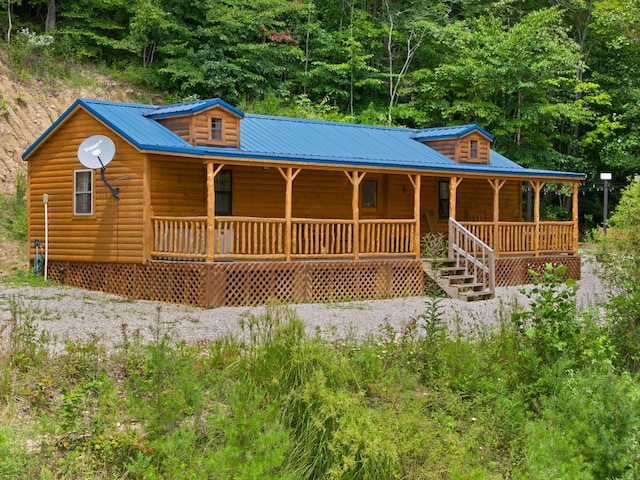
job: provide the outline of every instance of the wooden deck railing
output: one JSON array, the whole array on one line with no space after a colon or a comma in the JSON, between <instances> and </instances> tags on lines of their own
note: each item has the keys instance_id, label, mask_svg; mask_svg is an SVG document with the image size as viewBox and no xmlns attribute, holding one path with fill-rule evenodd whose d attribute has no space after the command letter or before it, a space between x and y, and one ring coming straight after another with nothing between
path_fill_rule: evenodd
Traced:
<instances>
[{"instance_id":1,"label":"wooden deck railing","mask_svg":"<svg viewBox=\"0 0 640 480\"><path fill-rule=\"evenodd\" d=\"M497 246L494 237L494 222L459 222L470 232L499 253L508 254L517 254L576 253L577 247L574 243L573 230L574 226L572 222L540 222L536 244L536 224L532 222L499 222L499 241Z\"/></svg>"},{"instance_id":2,"label":"wooden deck railing","mask_svg":"<svg viewBox=\"0 0 640 480\"><path fill-rule=\"evenodd\" d=\"M170 258L203 259L206 257L207 234L207 221L206 217L184 217L180 218L170 217L152 217L153 239L151 254L153 258Z\"/></svg>"},{"instance_id":3,"label":"wooden deck railing","mask_svg":"<svg viewBox=\"0 0 640 480\"><path fill-rule=\"evenodd\" d=\"M353 221L342 219L312 219L296 218L292 220L292 256L297 258L308 257L328 256L335 257L351 257L353 253Z\"/></svg>"},{"instance_id":4,"label":"wooden deck railing","mask_svg":"<svg viewBox=\"0 0 640 480\"><path fill-rule=\"evenodd\" d=\"M415 221L411 219L379 219L371 220L368 219L360 221L360 252L363 256L390 255L410 255L414 253Z\"/></svg>"},{"instance_id":5,"label":"wooden deck railing","mask_svg":"<svg viewBox=\"0 0 640 480\"><path fill-rule=\"evenodd\" d=\"M285 220L281 218L235 217L216 217L214 229L214 255L218 258L231 258L242 257L247 258L280 259L284 258Z\"/></svg>"},{"instance_id":6,"label":"wooden deck railing","mask_svg":"<svg viewBox=\"0 0 640 480\"><path fill-rule=\"evenodd\" d=\"M456 267L465 267L465 273L474 277L474 283L481 283L486 291L489 291L493 296L495 293L495 257L493 249L461 224L450 217L449 222L449 258L456 261Z\"/></svg>"},{"instance_id":7,"label":"wooden deck railing","mask_svg":"<svg viewBox=\"0 0 640 480\"><path fill-rule=\"evenodd\" d=\"M358 236L354 230L354 222L350 219L317 219L295 218L291 220L290 258L356 258L356 238L360 237L357 243L357 254L362 257L391 256L411 256L419 246L415 245L415 234L416 222L412 219L364 219L359 221ZM281 260L287 258L287 239L288 227L285 218L227 217L216 217L213 230L213 256L217 259L244 259ZM492 222L459 222L468 232L496 251L502 254L518 254L575 253L575 249L572 222L539 222L539 232L536 236L536 224L531 222L499 222L499 241L496 249L495 226ZM206 260L208 252L207 218L202 216L194 217L158 217L152 217L153 238L150 257L158 259L183 259Z\"/></svg>"}]
</instances>

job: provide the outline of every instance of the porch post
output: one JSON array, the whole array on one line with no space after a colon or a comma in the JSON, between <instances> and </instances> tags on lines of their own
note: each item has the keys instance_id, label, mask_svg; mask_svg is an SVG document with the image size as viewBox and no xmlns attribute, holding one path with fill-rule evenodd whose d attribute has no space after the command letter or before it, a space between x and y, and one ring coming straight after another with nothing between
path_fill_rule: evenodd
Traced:
<instances>
[{"instance_id":1,"label":"porch post","mask_svg":"<svg viewBox=\"0 0 640 480\"><path fill-rule=\"evenodd\" d=\"M216 169L213 162L206 162L207 194L207 241L206 262L213 262L215 258L214 239L215 213L215 186L214 181L216 176L224 166L224 164L220 164Z\"/></svg>"},{"instance_id":2,"label":"porch post","mask_svg":"<svg viewBox=\"0 0 640 480\"><path fill-rule=\"evenodd\" d=\"M578 220L578 194L579 184L577 181L572 184L572 211L573 233L573 254L578 256L579 229Z\"/></svg>"},{"instance_id":3,"label":"porch post","mask_svg":"<svg viewBox=\"0 0 640 480\"><path fill-rule=\"evenodd\" d=\"M283 168L278 167L279 172L286 181L285 202L285 242L284 246L285 250L285 257L287 262L291 262L292 246L292 195L293 181L298 174L300 173L301 169L297 169L295 173L291 167L286 168L286 172Z\"/></svg>"},{"instance_id":4,"label":"porch post","mask_svg":"<svg viewBox=\"0 0 640 480\"><path fill-rule=\"evenodd\" d=\"M415 258L419 260L421 256L420 219L420 208L421 176L418 174L414 176L408 175L409 179L414 188L414 213L415 229L413 243L414 241L414 246Z\"/></svg>"},{"instance_id":5,"label":"porch post","mask_svg":"<svg viewBox=\"0 0 640 480\"><path fill-rule=\"evenodd\" d=\"M534 190L534 236L533 240L534 256L538 257L540 253L539 249L540 241L540 193L545 183L545 182L538 180L533 181L529 179L529 183L530 183Z\"/></svg>"},{"instance_id":6,"label":"porch post","mask_svg":"<svg viewBox=\"0 0 640 480\"><path fill-rule=\"evenodd\" d=\"M499 194L501 189L504 185L506 183L506 179L501 180L499 179L487 179L491 185L494 191L493 210L493 220L494 224L493 226L494 232L493 236L494 240L494 245L493 246L495 258L498 258L500 254L500 237L499 214Z\"/></svg>"},{"instance_id":7,"label":"porch post","mask_svg":"<svg viewBox=\"0 0 640 480\"><path fill-rule=\"evenodd\" d=\"M359 205L359 187L361 182L366 174L366 172L360 173L356 171L350 173L345 171L344 173L352 184L352 205L353 227L353 250L354 260L358 261L360 256L360 233L359 228L360 224Z\"/></svg>"},{"instance_id":8,"label":"porch post","mask_svg":"<svg viewBox=\"0 0 640 480\"><path fill-rule=\"evenodd\" d=\"M457 199L457 188L463 179L462 177L451 177L449 185L449 217L455 219L456 219Z\"/></svg>"}]
</instances>

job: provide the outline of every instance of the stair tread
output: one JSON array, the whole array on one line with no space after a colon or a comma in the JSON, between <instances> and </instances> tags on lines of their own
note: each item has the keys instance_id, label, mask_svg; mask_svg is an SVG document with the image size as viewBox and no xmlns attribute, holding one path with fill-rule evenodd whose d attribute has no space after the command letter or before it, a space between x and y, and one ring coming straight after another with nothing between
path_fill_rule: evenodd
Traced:
<instances>
[{"instance_id":1,"label":"stair tread","mask_svg":"<svg viewBox=\"0 0 640 480\"><path fill-rule=\"evenodd\" d=\"M467 289L470 288L485 287L485 284L481 283L463 283L459 284L451 284L450 286L460 289L463 288Z\"/></svg>"},{"instance_id":2,"label":"stair tread","mask_svg":"<svg viewBox=\"0 0 640 480\"><path fill-rule=\"evenodd\" d=\"M466 274L462 274L460 275L445 275L442 277L443 279L454 280L461 280L474 279L473 275Z\"/></svg>"}]
</instances>

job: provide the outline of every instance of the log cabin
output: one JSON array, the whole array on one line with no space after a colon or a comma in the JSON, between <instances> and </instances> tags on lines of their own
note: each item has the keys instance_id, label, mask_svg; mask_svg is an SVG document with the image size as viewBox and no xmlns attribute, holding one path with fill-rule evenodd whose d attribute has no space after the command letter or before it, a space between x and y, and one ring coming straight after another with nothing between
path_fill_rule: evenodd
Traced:
<instances>
[{"instance_id":1,"label":"log cabin","mask_svg":"<svg viewBox=\"0 0 640 480\"><path fill-rule=\"evenodd\" d=\"M566 264L570 277L579 278L578 235L578 185L586 176L580 173L526 169L490 148L494 137L477 124L421 129L386 127L248 114L217 98L164 106L78 99L22 154L28 166L28 232L31 261L46 247L47 278L73 286L125 296L206 307L257 304L273 299L283 302L314 302L423 294L426 270L420 239L427 234L444 236L448 240L447 279L461 298L492 297L495 286L527 283L529 270L550 263ZM540 200L544 185L567 184L572 194L571 221L545 221L540 214ZM86 143L93 137L113 144L109 159L94 165L81 160L89 154L100 156L100 149ZM533 219L523 221L523 189L530 186L533 192Z\"/></svg>"}]
</instances>

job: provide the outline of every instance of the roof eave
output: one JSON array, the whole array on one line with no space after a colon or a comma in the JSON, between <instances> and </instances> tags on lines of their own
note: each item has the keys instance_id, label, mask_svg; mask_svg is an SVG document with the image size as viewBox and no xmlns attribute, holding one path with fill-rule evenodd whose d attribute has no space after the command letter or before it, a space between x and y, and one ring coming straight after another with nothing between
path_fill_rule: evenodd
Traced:
<instances>
[{"instance_id":1,"label":"roof eave","mask_svg":"<svg viewBox=\"0 0 640 480\"><path fill-rule=\"evenodd\" d=\"M383 162L373 165L367 159L345 158L334 158L331 162L327 162L325 157L304 157L282 154L273 154L241 151L236 149L230 149L225 151L205 149L195 147L181 148L161 148L154 146L142 146L140 150L151 153L173 153L183 155L193 155L204 158L214 158L245 159L259 161L281 162L303 164L321 163L327 166L342 166L365 167L373 169L378 168L389 170L396 170L446 173L454 175L463 173L486 176L495 175L526 179L533 178L538 178L581 181L586 179L586 174L580 173L522 169L522 171L496 168L490 169L466 168L464 166L452 168L448 166L433 166L401 165Z\"/></svg>"}]
</instances>

